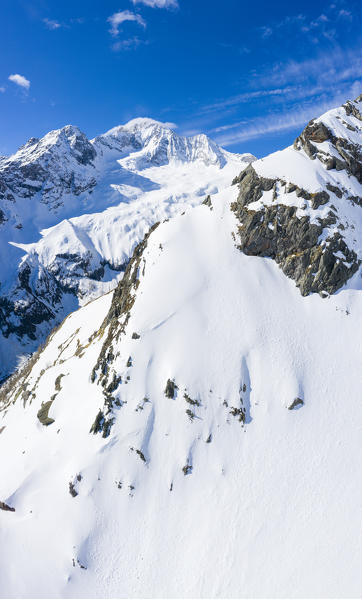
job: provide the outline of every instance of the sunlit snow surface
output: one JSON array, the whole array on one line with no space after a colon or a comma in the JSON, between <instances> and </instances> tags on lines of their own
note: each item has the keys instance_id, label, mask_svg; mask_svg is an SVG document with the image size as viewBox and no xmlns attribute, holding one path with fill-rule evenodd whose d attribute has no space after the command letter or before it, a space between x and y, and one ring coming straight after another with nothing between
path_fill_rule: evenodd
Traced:
<instances>
[{"instance_id":1,"label":"sunlit snow surface","mask_svg":"<svg viewBox=\"0 0 362 599\"><path fill-rule=\"evenodd\" d=\"M181 213L228 186L233 178L255 158L249 154L232 154L222 149L203 134L188 138L180 136L152 119L135 119L124 126L117 127L89 142L77 128L69 126L49 133L40 140L31 140L14 155L5 159L0 166L0 170L5 166L24 169L37 167L50 174L39 193L31 197L16 197L14 202L2 202L10 212L1 232L0 249L2 260L0 271L1 294L20 306L33 300L19 285L18 270L28 264L31 270L31 292L36 295L36 286L43 277L46 285L54 286L54 274L63 287L60 300L49 307L55 318L37 325L36 342L25 335L20 338L13 334L8 337L0 336L0 378L13 369L19 356L33 352L52 329L71 311L115 287L134 248L153 224ZM96 153L90 164L78 164L78 145ZM69 178L86 191L76 194L62 187ZM100 278L91 275L104 267L104 274ZM68 288L73 288L73 293L66 293Z\"/></svg>"},{"instance_id":2,"label":"sunlit snow surface","mask_svg":"<svg viewBox=\"0 0 362 599\"><path fill-rule=\"evenodd\" d=\"M70 315L51 339L31 373L33 384L44 369L31 405L12 404L0 422L0 452L1 500L16 508L16 513L0 511L0 574L2 599L74 598L131 599L208 598L288 599L360 597L362 548L361 389L361 357L362 303L357 274L346 288L325 300L314 294L305 299L270 259L247 257L236 249L232 235L237 225L229 206L238 193L235 186L213 197L213 210L201 205L160 225L151 235L144 253L145 262L128 326L116 345L118 355L112 364L123 380L115 394L123 401L108 439L88 432L104 400L100 387L89 379L107 333L91 342L80 357L75 353L99 328L108 311L113 294L105 295ZM42 402L50 400L60 373L62 386L48 414L56 421L46 428L36 418ZM229 412L240 403L240 389L244 384L248 419L244 426ZM191 422L186 413L185 392L200 403ZM167 379L174 379L179 389L173 401L164 395ZM298 411L287 409L297 396L305 403ZM79 494L72 498L68 482L72 482ZM193 470L185 476L182 469L187 463Z\"/></svg>"}]
</instances>

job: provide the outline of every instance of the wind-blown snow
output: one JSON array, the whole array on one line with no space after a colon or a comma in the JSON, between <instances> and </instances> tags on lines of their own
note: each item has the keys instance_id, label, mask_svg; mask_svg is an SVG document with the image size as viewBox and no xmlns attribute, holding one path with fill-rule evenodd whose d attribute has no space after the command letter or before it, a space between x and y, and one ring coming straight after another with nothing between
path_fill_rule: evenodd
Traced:
<instances>
[{"instance_id":1,"label":"wind-blown snow","mask_svg":"<svg viewBox=\"0 0 362 599\"><path fill-rule=\"evenodd\" d=\"M237 250L232 236L237 224L228 206L238 193L235 187L213 197L212 209L201 205L159 226L150 236L139 274L140 282L124 335L119 336L112 367L123 379L115 394L122 406L114 408L115 422L107 439L88 432L104 400L99 384L90 382L90 375L106 336L94 337L110 307L111 293L94 301L70 316L53 336L31 372L29 381L38 382L34 398L24 406L19 400L9 407L1 422L0 449L5 459L0 463L1 499L17 510L13 513L0 511L0 547L4 547L0 567L3 599L50 597L114 599L118 597L156 598L187 597L238 599L244 597L293 599L359 597L362 548L360 530L361 514L360 421L361 291L354 278L346 289L324 300L317 295L302 297L292 281L286 278L272 260L248 257ZM44 428L36 417L42 401L49 401L60 373L64 375L49 414L56 422ZM173 378L178 387L174 400L164 396L166 380ZM242 398L247 413L244 426L232 412ZM299 410L287 410L297 396L305 403ZM185 402L184 393L201 404L197 406ZM75 486L77 497L69 494L69 481ZM185 410L190 407L195 415L191 421ZM186 476L182 470L186 465L192 468Z\"/></svg>"}]
</instances>

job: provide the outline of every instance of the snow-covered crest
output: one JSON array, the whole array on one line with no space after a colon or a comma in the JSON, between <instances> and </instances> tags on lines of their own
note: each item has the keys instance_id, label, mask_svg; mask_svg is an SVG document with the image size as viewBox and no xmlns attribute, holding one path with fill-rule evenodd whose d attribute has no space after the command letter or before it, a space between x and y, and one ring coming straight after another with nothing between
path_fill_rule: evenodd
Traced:
<instances>
[{"instance_id":1,"label":"snow-covered crest","mask_svg":"<svg viewBox=\"0 0 362 599\"><path fill-rule=\"evenodd\" d=\"M2 304L0 347L0 377L8 374L17 362L17 356L33 351L55 325L79 305L115 287L135 246L154 223L183 211L226 186L233 177L254 158L249 155L234 155L224 151L205 136L190 138L179 136L163 124L149 119L136 119L90 141L77 127L69 126L49 133L42 139L32 139L13 156L0 160L0 247L3 260L0 272Z\"/></svg>"},{"instance_id":2,"label":"snow-covered crest","mask_svg":"<svg viewBox=\"0 0 362 599\"><path fill-rule=\"evenodd\" d=\"M0 565L4 588L17 596L25 583L29 599L49 590L54 596L76 598L89 596L185 597L185 580L196 596L239 598L241 584L246 596L306 597L327 592L330 599L338 599L347 588L350 596L358 596L359 558L341 562L340 544L347 556L360 557L359 447L360 443L359 351L362 308L360 290L351 288L324 300L316 293L304 298L273 261L245 255L235 247L236 218L229 208L240 192L234 185L203 204L156 227L136 250L116 293L101 297L68 317L33 363L7 395L9 404L1 422L0 449L12 459L1 463L2 501L16 512L0 510L1 534L6 542L6 557ZM30 539L36 561L30 560L19 539ZM22 577L13 577L8 560L22 570ZM341 502L351 509L340 510Z\"/></svg>"},{"instance_id":3,"label":"snow-covered crest","mask_svg":"<svg viewBox=\"0 0 362 599\"><path fill-rule=\"evenodd\" d=\"M159 166L173 162L185 163L199 161L206 165L218 165L221 169L233 155L221 148L204 134L196 135L191 137L179 136L169 125L147 118L136 118L121 126L115 127L103 135L92 140L96 148L101 148L105 145L110 149L116 149L130 154L127 160L123 163L138 170L142 170L152 166ZM254 160L253 156L244 154L239 157L242 161L247 162Z\"/></svg>"},{"instance_id":4,"label":"snow-covered crest","mask_svg":"<svg viewBox=\"0 0 362 599\"><path fill-rule=\"evenodd\" d=\"M323 142L312 122L293 148L255 163L237 178L238 185L229 186L189 210L175 210L170 219L153 226L136 247L115 292L106 294L68 316L39 352L2 389L0 424L0 452L7 457L0 464L0 545L7 548L0 567L5 599L25 595L29 599L45 593L57 598L106 597L217 597L239 599L241 590L248 597L358 597L362 551L359 527L361 517L360 420L360 337L362 310L360 266L339 290L323 299L317 292L304 297L278 266L279 246L273 260L257 257L273 250L274 239L285 241L286 260L298 258L298 251L290 252L286 209L297 232L301 222L311 243L305 258L324 260L319 246L336 230L352 253L361 247L359 174L354 167L334 134ZM50 235L59 235L56 245L63 248L66 235L75 249L77 222L82 230L83 247L96 238L81 216L45 234L42 251L51 261ZM245 237L244 253L238 250L249 218L255 219L256 238ZM161 186L164 166L147 172ZM323 237L310 236L313 226L322 226ZM328 162L330 156L344 161L342 169ZM324 210L332 211L336 220L327 225ZM253 241L262 250L245 253ZM277 210L273 223L266 218L271 210ZM358 130L358 123L346 120L347 124Z\"/></svg>"},{"instance_id":5,"label":"snow-covered crest","mask_svg":"<svg viewBox=\"0 0 362 599\"><path fill-rule=\"evenodd\" d=\"M241 186L237 202L233 206L240 222L239 233L240 248L249 255L265 256L275 259L287 275L295 279L304 296L314 291L325 295L335 292L357 273L362 259L361 243L362 221L362 131L361 96L353 102L348 102L340 108L330 111L309 123L292 147L271 155L250 165L235 181Z\"/></svg>"}]
</instances>

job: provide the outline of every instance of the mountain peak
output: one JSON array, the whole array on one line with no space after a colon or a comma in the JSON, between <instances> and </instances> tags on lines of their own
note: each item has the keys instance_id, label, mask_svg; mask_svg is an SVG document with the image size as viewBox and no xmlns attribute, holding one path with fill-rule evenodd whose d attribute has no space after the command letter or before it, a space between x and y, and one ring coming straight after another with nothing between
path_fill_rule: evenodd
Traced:
<instances>
[{"instance_id":1,"label":"mountain peak","mask_svg":"<svg viewBox=\"0 0 362 599\"><path fill-rule=\"evenodd\" d=\"M80 130L78 126L70 124L68 124L58 129L54 130L48 133L50 134L54 133L59 135L60 136L64 136L68 138L75 136L77 136L86 137L84 133Z\"/></svg>"},{"instance_id":2,"label":"mountain peak","mask_svg":"<svg viewBox=\"0 0 362 599\"><path fill-rule=\"evenodd\" d=\"M138 117L128 121L124 124L118 125L112 128L100 136L99 137L118 137L122 136L126 132L140 132L148 130L151 128L154 129L170 130L170 131L176 127L173 123L165 123L146 117Z\"/></svg>"},{"instance_id":3,"label":"mountain peak","mask_svg":"<svg viewBox=\"0 0 362 599\"><path fill-rule=\"evenodd\" d=\"M71 156L80 164L88 164L96 157L96 152L84 133L76 126L69 125L64 126L64 127L50 131L40 139L33 137L28 140L18 151L8 158L9 164L14 163L18 164L31 163L42 161L47 156L53 156L59 153L68 157Z\"/></svg>"},{"instance_id":4,"label":"mountain peak","mask_svg":"<svg viewBox=\"0 0 362 599\"><path fill-rule=\"evenodd\" d=\"M139 128L158 127L164 129L168 129L172 130L176 128L176 126L174 123L164 122L158 121L154 119L146 117L140 117L129 120L124 126L124 128L131 129Z\"/></svg>"},{"instance_id":5,"label":"mountain peak","mask_svg":"<svg viewBox=\"0 0 362 599\"><path fill-rule=\"evenodd\" d=\"M164 123L148 118L135 118L123 125L114 127L104 134L97 137L93 142L97 148L100 143L102 147L106 146L110 149L127 153L125 165L133 170L142 170L151 166L159 166L175 162L183 163L201 161L207 164L216 164L221 168L226 164L225 151L204 134L188 137L180 135L171 128L172 123Z\"/></svg>"}]
</instances>

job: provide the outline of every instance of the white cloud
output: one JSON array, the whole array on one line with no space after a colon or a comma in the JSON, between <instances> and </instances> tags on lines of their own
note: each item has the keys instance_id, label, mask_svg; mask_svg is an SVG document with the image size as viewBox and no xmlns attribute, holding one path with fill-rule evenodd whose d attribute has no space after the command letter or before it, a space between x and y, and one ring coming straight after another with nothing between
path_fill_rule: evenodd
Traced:
<instances>
[{"instance_id":1,"label":"white cloud","mask_svg":"<svg viewBox=\"0 0 362 599\"><path fill-rule=\"evenodd\" d=\"M338 32L333 25L341 19L352 21L352 12L343 9L336 13L336 4L331 4L324 13L320 14L311 20L304 14L299 14L285 17L279 21L273 21L265 25L258 28L261 38L267 40L272 36L286 37L286 35L299 35L308 36L314 44L318 44L324 38L330 41L334 41L338 36Z\"/></svg>"},{"instance_id":2,"label":"white cloud","mask_svg":"<svg viewBox=\"0 0 362 599\"><path fill-rule=\"evenodd\" d=\"M205 131L215 136L215 140L222 145L230 146L268 134L297 129L307 122L310 118L315 117L328 109L343 103L347 98L352 99L358 96L362 90L362 46L358 44L355 48L348 50L336 47L332 50L320 54L311 59L264 65L247 80L241 82L243 93L224 98L216 98L214 102L196 109L193 120L187 123L188 129L197 127L197 131ZM248 115L263 114L246 123L243 109L248 104Z\"/></svg>"},{"instance_id":3,"label":"white cloud","mask_svg":"<svg viewBox=\"0 0 362 599\"><path fill-rule=\"evenodd\" d=\"M6 90L4 86L0 87L0 93L4 93Z\"/></svg>"},{"instance_id":4,"label":"white cloud","mask_svg":"<svg viewBox=\"0 0 362 599\"><path fill-rule=\"evenodd\" d=\"M265 26L260 27L261 33L262 38L266 38L270 37L273 33L273 32L272 28Z\"/></svg>"},{"instance_id":5,"label":"white cloud","mask_svg":"<svg viewBox=\"0 0 362 599\"><path fill-rule=\"evenodd\" d=\"M302 14L291 16L287 16L281 20L277 22L273 22L268 24L269 25L262 26L258 28L261 34L262 38L266 39L286 28L290 28L294 26L298 26L305 21L305 16Z\"/></svg>"},{"instance_id":6,"label":"white cloud","mask_svg":"<svg viewBox=\"0 0 362 599\"><path fill-rule=\"evenodd\" d=\"M141 26L145 28L146 27L146 23L143 18L138 14L127 10L117 12L110 16L107 20L111 25L110 33L114 36L117 36L119 32L119 28L122 23L129 21L138 23Z\"/></svg>"},{"instance_id":7,"label":"white cloud","mask_svg":"<svg viewBox=\"0 0 362 599\"><path fill-rule=\"evenodd\" d=\"M51 30L55 30L59 28L61 28L62 25L58 22L57 21L46 18L44 18L43 21L47 28Z\"/></svg>"},{"instance_id":8,"label":"white cloud","mask_svg":"<svg viewBox=\"0 0 362 599\"><path fill-rule=\"evenodd\" d=\"M226 134L215 138L218 144L225 146L232 146L245 141L265 136L269 133L273 133L285 131L300 127L308 122L316 114L313 110L308 112L304 110L285 114L281 114L277 116L270 116L257 118L246 127L231 133ZM237 123L234 127L237 128Z\"/></svg>"},{"instance_id":9,"label":"white cloud","mask_svg":"<svg viewBox=\"0 0 362 599\"><path fill-rule=\"evenodd\" d=\"M268 106L272 105L286 105L289 103L294 103L301 100L305 102L311 101L313 102L324 95L333 93L336 80L348 81L362 75L358 68L351 67L350 69L339 73L335 73L335 77L329 82L323 81L321 85L314 84L313 80L309 82L305 80L299 81L296 73L294 79L295 85L286 85L283 87L246 92L236 96L232 96L201 108L197 114L207 114L216 113L231 108L233 112L237 108L241 105L265 99L268 99ZM217 133L234 127L243 123L245 121L239 121L234 125L228 125L217 127L211 130ZM293 77L287 77L292 83Z\"/></svg>"},{"instance_id":10,"label":"white cloud","mask_svg":"<svg viewBox=\"0 0 362 599\"><path fill-rule=\"evenodd\" d=\"M352 20L352 13L350 11L343 9L339 11L338 16L342 18L344 18L348 20Z\"/></svg>"},{"instance_id":11,"label":"white cloud","mask_svg":"<svg viewBox=\"0 0 362 599\"><path fill-rule=\"evenodd\" d=\"M215 140L218 144L226 146L232 146L242 142L261 137L273 133L277 133L300 128L306 125L312 118L316 118L328 110L344 103L348 98L353 99L361 88L360 81L355 81L351 86L330 96L327 100L316 101L301 107L292 109L278 114L271 114L257 118L250 122L244 127L239 128L239 123L234 124L235 131L226 133L215 137Z\"/></svg>"},{"instance_id":12,"label":"white cloud","mask_svg":"<svg viewBox=\"0 0 362 599\"><path fill-rule=\"evenodd\" d=\"M276 86L301 83L305 81L316 80L319 85L327 85L334 84L338 81L345 81L352 78L356 78L362 76L362 66L361 47L359 46L351 50L346 50L336 47L332 50L319 54L317 57L298 62L294 61L278 64L267 72L259 73L259 80L266 86Z\"/></svg>"},{"instance_id":13,"label":"white cloud","mask_svg":"<svg viewBox=\"0 0 362 599\"><path fill-rule=\"evenodd\" d=\"M28 90L30 87L30 81L23 76L19 74L13 74L8 77L8 79L17 85L24 88Z\"/></svg>"},{"instance_id":14,"label":"white cloud","mask_svg":"<svg viewBox=\"0 0 362 599\"><path fill-rule=\"evenodd\" d=\"M294 91L295 87L286 87L288 88L276 89L271 89L248 92L227 98L213 104L207 105L202 108L201 112L211 112L216 111L227 108L232 106L236 106L243 103L247 103L255 99L258 99L263 97L280 96L284 96Z\"/></svg>"},{"instance_id":15,"label":"white cloud","mask_svg":"<svg viewBox=\"0 0 362 599\"><path fill-rule=\"evenodd\" d=\"M221 133L228 130L237 128L248 123L248 120L244 119L240 121L238 121L238 122L220 126L214 128L209 130L207 134L217 133Z\"/></svg>"},{"instance_id":16,"label":"white cloud","mask_svg":"<svg viewBox=\"0 0 362 599\"><path fill-rule=\"evenodd\" d=\"M147 44L149 42L139 39L136 35L135 37L127 39L116 41L112 46L112 50L116 52L124 50L129 50L137 48L138 46Z\"/></svg>"},{"instance_id":17,"label":"white cloud","mask_svg":"<svg viewBox=\"0 0 362 599\"><path fill-rule=\"evenodd\" d=\"M154 8L178 8L178 0L132 0L133 4L141 3L147 6Z\"/></svg>"}]
</instances>

